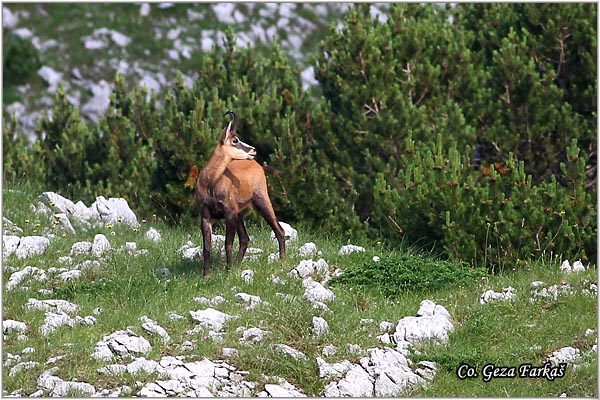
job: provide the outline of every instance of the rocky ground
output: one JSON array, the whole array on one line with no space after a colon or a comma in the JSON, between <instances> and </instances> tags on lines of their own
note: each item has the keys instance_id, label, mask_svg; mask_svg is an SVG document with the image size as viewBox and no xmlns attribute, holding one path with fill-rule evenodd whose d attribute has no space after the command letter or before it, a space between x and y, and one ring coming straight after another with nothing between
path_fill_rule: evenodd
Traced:
<instances>
[{"instance_id":1,"label":"rocky ground","mask_svg":"<svg viewBox=\"0 0 600 400\"><path fill-rule=\"evenodd\" d=\"M174 321L193 321L195 325L181 343L174 343L168 331L150 318L143 316L122 329L108 332L98 338L90 358L106 364L97 370L98 376L158 376L158 379L141 380L136 387L122 385L113 387L97 386L85 381L63 379L55 374L61 369L53 365L65 355L58 353L45 361L35 361L36 348L29 347L16 354L4 353L3 366L9 370L8 377L13 378L44 365L43 372L38 376L36 392L28 393L17 390L4 396L69 396L75 393L92 396L116 396L129 395L153 397L168 396L209 397L214 396L301 397L306 395L303 389L278 376L263 376L260 383L246 371L238 368L230 361L240 350L268 340L272 332L259 326L240 326L236 322L242 315L233 315L219 310L230 301L244 305L242 313L251 313L258 308L270 308L270 304L261 298L261 293L247 293L238 288L234 295L228 292L211 298L201 297L193 299L199 306L184 315L171 312L168 317ZM377 326L379 346L365 349L348 342L346 350L327 345L313 360L324 385L321 397L345 397L395 396L435 378L439 365L429 361L411 362L415 345L424 341L446 344L454 327L453 318L444 306L427 299L422 301L415 314L395 321L361 320L361 324ZM41 232L39 236L21 236L10 220L4 218L3 258L9 262L14 257L23 259L44 253L53 240L63 240L61 234L98 225L123 224L137 230L141 226L124 199L106 199L101 196L89 207L80 202L76 204L53 192L41 194L39 203L30 207L53 222L60 229ZM19 270L5 265L5 289L8 293L26 290L31 283L76 280L86 271L100 268L106 257L115 252L128 252L135 256L145 253L144 243L162 241L161 232L151 227L146 229L141 243L129 242L119 248L113 248L105 234L96 234L93 241L74 242L69 253L59 257L64 268L48 268L29 266ZM328 305L336 301L336 296L326 283L332 276L343 272L338 269L333 271L319 253L315 243L306 243L298 248L299 254L306 258L283 276L271 275L272 282L280 288L277 295L291 302L307 302L317 310L324 310L326 316L332 313ZM97 324L96 316L107 311L99 308L90 315L80 315L81 307L66 300L29 298L22 306L24 310L35 310L45 316L40 326L27 321L3 320L4 339L26 340L32 330L48 337L64 326L83 328ZM219 343L224 343L224 335L233 332L239 337L237 347L222 347L223 358L189 361L186 355L148 358L152 348L150 341L159 341L193 353L195 337L201 336ZM574 289L567 285L548 285L538 281L531 283L530 302L549 297L555 298L572 295ZM568 346L552 352L546 360L554 364L571 362L575 367L583 355L579 349ZM499 292L488 290L481 295L480 303L484 305L496 301L513 301L518 294L510 286ZM281 356L301 360L310 360L310 356L284 343L272 343L271 348ZM326 317L314 316L310 329L314 338L327 334L329 327ZM176 251L182 259L195 259L202 249L189 241ZM304 290L302 298L286 291L287 279L301 279ZM560 268L565 273L580 273L586 268L578 260L571 266L566 260ZM338 250L341 255L366 250L360 246L346 245ZM240 280L249 285L254 280L254 270L248 269L241 273ZM288 242L297 240L297 231L283 222ZM597 296L596 284L590 281L583 289L588 295ZM39 297L52 297L52 287L39 290ZM335 359L340 350L353 355L352 359ZM221 247L225 237L214 234L215 247ZM249 257L262 253L262 249L249 249ZM88 260L75 264L73 259L82 255ZM276 253L269 256L270 262L276 261ZM593 335L596 331L589 329L586 335Z\"/></svg>"}]
</instances>

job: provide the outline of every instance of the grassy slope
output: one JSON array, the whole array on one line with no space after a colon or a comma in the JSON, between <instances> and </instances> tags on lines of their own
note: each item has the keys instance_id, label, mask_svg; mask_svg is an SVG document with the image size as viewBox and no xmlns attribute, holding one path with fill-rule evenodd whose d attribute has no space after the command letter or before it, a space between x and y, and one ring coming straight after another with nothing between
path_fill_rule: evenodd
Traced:
<instances>
[{"instance_id":1,"label":"grassy slope","mask_svg":"<svg viewBox=\"0 0 600 400\"><path fill-rule=\"evenodd\" d=\"M182 261L175 251L190 238L196 245L201 243L201 235L197 226L170 228L148 216L139 216L149 220L139 231L117 229L114 236L107 227L85 234L56 238L44 255L21 260L11 257L3 264L4 282L8 279L7 267L22 268L27 265L43 268L61 267L58 258L69 253L72 243L83 240L92 240L95 233L105 233L114 249L129 241L135 241L150 254L138 258L114 253L103 262L101 268L67 283L52 280L42 283L23 283L30 288L7 293L3 285L3 319L14 319L28 323L28 341L17 341L13 334L3 343L4 361L7 353L18 354L26 347L34 347L36 352L23 357L22 361L38 361L41 365L12 379L8 375L10 368L3 368L3 389L9 393L22 387L24 396L36 392L36 377L51 366L43 364L51 357L67 355L57 363L60 378L90 382L98 389L153 380L157 377L102 377L95 371L105 364L89 360L95 344L105 335L129 326L142 335L140 317L145 315L157 321L173 337L170 345L149 337L154 348L147 358L157 360L166 355L186 354L190 359L220 358L222 347L236 347L241 353L230 362L240 369L249 370L259 382L264 374L281 376L300 387L309 395L318 396L323 387L314 359L328 343L342 349L330 361L353 358L344 351L346 343L357 343L363 348L377 346L378 327L361 325L360 318L373 318L377 323L387 320L395 323L402 317L415 314L421 300L428 298L445 306L453 317L456 328L447 347L423 346L413 360L432 360L439 364L440 372L427 388L413 390L409 395L433 397L438 396L537 396L554 397L566 392L569 396L597 396L597 363L595 357L587 357L590 365L574 371L569 367L567 377L550 382L542 379L497 379L485 384L480 378L460 381L456 376L456 368L465 361L479 370L486 364L516 366L525 362L541 366L545 357L555 349L571 345L585 353L593 346L596 335L584 337L585 329L596 328L597 298L580 294L532 303L528 301L531 281L542 280L548 285L568 282L580 293L585 279L596 281L596 270L569 275L558 272L559 262L531 264L530 268L461 286L450 286L440 291L399 293L395 298L385 298L375 289L334 287L337 299L329 304L333 315L309 307L305 301L288 302L275 294L280 292L302 297L301 281L287 278L287 273L298 264L297 247L307 241L315 242L331 268L346 268L373 256L390 253L376 243L352 243L365 246L368 253L339 256L337 251L352 238L329 237L326 232L310 232L299 226L300 241L289 248L289 257L281 262L267 264L266 255L277 250L269 238L269 230L263 226L250 226L249 233L254 237L250 246L264 248L265 254L254 261L246 260L227 274L222 259L215 259L213 279L203 280L197 264ZM65 299L82 306L77 315L91 315L96 306L103 309L92 327L63 327L46 337L37 332L45 317L41 311L26 311L23 307L29 297ZM203 309L193 298L203 296L210 298L219 294L229 301L216 308L231 314L241 314L240 318L227 325L224 346L200 336L190 338L186 331L194 326L188 311ZM17 188L4 187L3 214L30 233L50 224L35 217L28 208L43 190L25 185ZM234 331L239 326L257 326L274 332L264 343L248 347L238 345L240 334ZM500 290L509 284L515 288L518 296L515 301L479 305L479 297L485 289ZM248 312L232 299L236 292L245 292L259 296L271 304ZM310 355L309 361L293 361L273 351L274 343L285 343ZM319 340L312 339L310 328L313 315L322 315L330 324L330 334ZM147 242L142 236L151 225L162 231L162 244ZM240 280L240 272L248 267L256 272L254 283L247 285ZM195 342L196 350L187 354L178 347L185 339ZM172 321L167 316L171 310L188 318L184 321ZM284 286L275 284L268 278L274 273L288 283ZM53 289L54 295L43 295L37 291L42 288ZM167 268L173 273L165 278L157 270ZM539 344L539 351L530 348Z\"/></svg>"}]
</instances>

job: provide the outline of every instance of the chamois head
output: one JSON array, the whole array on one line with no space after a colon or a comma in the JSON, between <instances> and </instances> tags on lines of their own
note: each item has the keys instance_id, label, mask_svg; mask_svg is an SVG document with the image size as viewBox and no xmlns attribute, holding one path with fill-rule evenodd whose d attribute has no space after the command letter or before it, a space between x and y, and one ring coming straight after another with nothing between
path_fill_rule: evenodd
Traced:
<instances>
[{"instance_id":1,"label":"chamois head","mask_svg":"<svg viewBox=\"0 0 600 400\"><path fill-rule=\"evenodd\" d=\"M225 113L225 115L232 114L232 119L224 129L221 134L219 146L227 157L231 159L244 160L253 160L257 152L255 148L241 141L237 136L236 127L237 124L236 115L231 109Z\"/></svg>"}]
</instances>

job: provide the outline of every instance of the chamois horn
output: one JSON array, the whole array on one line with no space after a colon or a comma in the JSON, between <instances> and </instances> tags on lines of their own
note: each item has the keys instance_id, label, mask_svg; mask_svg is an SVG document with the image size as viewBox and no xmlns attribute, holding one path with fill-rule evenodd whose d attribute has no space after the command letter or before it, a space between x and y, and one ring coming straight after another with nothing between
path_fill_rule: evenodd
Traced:
<instances>
[{"instance_id":1,"label":"chamois horn","mask_svg":"<svg viewBox=\"0 0 600 400\"><path fill-rule=\"evenodd\" d=\"M229 110L223 115L225 116L231 114L232 116L231 127L230 131L235 132L236 132L237 124L237 116L233 110Z\"/></svg>"}]
</instances>

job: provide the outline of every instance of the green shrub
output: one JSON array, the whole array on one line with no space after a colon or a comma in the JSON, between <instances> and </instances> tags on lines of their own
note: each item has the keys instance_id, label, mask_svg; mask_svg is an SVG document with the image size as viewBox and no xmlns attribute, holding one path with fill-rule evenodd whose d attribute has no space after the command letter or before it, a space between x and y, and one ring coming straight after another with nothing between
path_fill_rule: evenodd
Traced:
<instances>
[{"instance_id":1,"label":"green shrub","mask_svg":"<svg viewBox=\"0 0 600 400\"><path fill-rule=\"evenodd\" d=\"M397 296L406 291L433 290L439 289L451 284L469 284L478 278L486 275L486 269L470 267L466 262L453 262L445 260L437 260L431 257L407 255L392 255L382 257L377 261L369 261L347 268L342 275L332 278L330 285L342 284L352 286L370 287L381 291L387 296Z\"/></svg>"},{"instance_id":2,"label":"green shrub","mask_svg":"<svg viewBox=\"0 0 600 400\"><path fill-rule=\"evenodd\" d=\"M567 149L568 162L561 164L562 177L568 183L560 184L555 177L536 185L531 176L525 173L524 162L518 161L512 156L497 168L493 164L479 170L473 169L469 161L469 148L461 156L455 145L446 151L441 144L441 139L435 144L422 150L415 149L412 140L407 139L408 152L403 158L407 168L392 179L379 174L374 186L375 200L375 220L391 228L396 236L407 236L409 243L425 239L427 245L439 244L449 257L495 268L518 266L518 261L553 255L575 260L580 258L587 263L596 259L596 199L586 188L585 168L586 162L581 156L575 139Z\"/></svg>"},{"instance_id":3,"label":"green shrub","mask_svg":"<svg viewBox=\"0 0 600 400\"><path fill-rule=\"evenodd\" d=\"M30 40L23 39L19 36L10 33L5 29L3 29L3 87L21 85L27 82L42 66L38 50L34 47Z\"/></svg>"}]
</instances>

